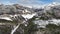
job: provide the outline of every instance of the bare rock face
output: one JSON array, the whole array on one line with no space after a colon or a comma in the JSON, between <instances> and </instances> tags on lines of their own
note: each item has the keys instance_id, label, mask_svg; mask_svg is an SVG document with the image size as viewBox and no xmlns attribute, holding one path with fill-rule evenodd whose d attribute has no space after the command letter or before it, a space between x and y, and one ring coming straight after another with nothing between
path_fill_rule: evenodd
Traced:
<instances>
[{"instance_id":1,"label":"bare rock face","mask_svg":"<svg viewBox=\"0 0 60 34\"><path fill-rule=\"evenodd\" d=\"M52 7L48 10L46 10L46 14L47 12L50 16L51 15L53 16L51 17L58 18L60 17L60 5L55 6Z\"/></svg>"},{"instance_id":2,"label":"bare rock face","mask_svg":"<svg viewBox=\"0 0 60 34\"><path fill-rule=\"evenodd\" d=\"M0 5L0 15L3 14L18 14L23 12L21 11L24 11L26 9L31 10L29 11L33 10L27 7L22 6L18 4L13 4L15 5Z\"/></svg>"},{"instance_id":3,"label":"bare rock face","mask_svg":"<svg viewBox=\"0 0 60 34\"><path fill-rule=\"evenodd\" d=\"M55 13L56 18L57 17L60 17L60 6L57 6L53 8L53 9Z\"/></svg>"}]
</instances>

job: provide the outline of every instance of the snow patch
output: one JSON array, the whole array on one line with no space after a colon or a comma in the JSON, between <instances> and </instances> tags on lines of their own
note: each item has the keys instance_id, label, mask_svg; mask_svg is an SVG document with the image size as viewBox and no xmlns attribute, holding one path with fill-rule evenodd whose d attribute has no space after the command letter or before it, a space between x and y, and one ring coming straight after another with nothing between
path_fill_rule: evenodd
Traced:
<instances>
[{"instance_id":1,"label":"snow patch","mask_svg":"<svg viewBox=\"0 0 60 34\"><path fill-rule=\"evenodd\" d=\"M8 17L0 17L0 19L3 19L12 21L13 20Z\"/></svg>"},{"instance_id":2,"label":"snow patch","mask_svg":"<svg viewBox=\"0 0 60 34\"><path fill-rule=\"evenodd\" d=\"M37 14L23 14L22 17L24 17L26 19L31 19L32 17L36 15Z\"/></svg>"}]
</instances>

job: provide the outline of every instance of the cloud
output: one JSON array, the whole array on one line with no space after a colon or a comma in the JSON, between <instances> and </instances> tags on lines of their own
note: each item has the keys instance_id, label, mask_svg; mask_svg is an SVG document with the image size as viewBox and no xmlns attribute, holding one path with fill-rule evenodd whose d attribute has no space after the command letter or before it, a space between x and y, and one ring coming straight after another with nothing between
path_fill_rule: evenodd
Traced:
<instances>
[{"instance_id":1,"label":"cloud","mask_svg":"<svg viewBox=\"0 0 60 34\"><path fill-rule=\"evenodd\" d=\"M60 2L60 0L53 0L56 2Z\"/></svg>"},{"instance_id":2,"label":"cloud","mask_svg":"<svg viewBox=\"0 0 60 34\"><path fill-rule=\"evenodd\" d=\"M0 0L0 3L8 4L7 3L9 4L14 3L18 3L19 4L29 6L27 5L32 6L39 6L48 4L54 2L60 2L60 0Z\"/></svg>"}]
</instances>

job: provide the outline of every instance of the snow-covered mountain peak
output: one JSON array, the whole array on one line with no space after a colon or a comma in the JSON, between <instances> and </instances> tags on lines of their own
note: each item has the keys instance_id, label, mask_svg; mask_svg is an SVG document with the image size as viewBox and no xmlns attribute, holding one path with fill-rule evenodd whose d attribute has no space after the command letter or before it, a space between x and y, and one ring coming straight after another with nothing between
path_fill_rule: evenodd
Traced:
<instances>
[{"instance_id":1,"label":"snow-covered mountain peak","mask_svg":"<svg viewBox=\"0 0 60 34\"><path fill-rule=\"evenodd\" d=\"M55 6L60 5L60 3L56 2L52 2L54 3L51 3L47 6Z\"/></svg>"},{"instance_id":2,"label":"snow-covered mountain peak","mask_svg":"<svg viewBox=\"0 0 60 34\"><path fill-rule=\"evenodd\" d=\"M52 2L54 3L51 3L45 6L44 8L47 10L51 9L51 7L59 6L60 4L60 3L56 2Z\"/></svg>"}]
</instances>

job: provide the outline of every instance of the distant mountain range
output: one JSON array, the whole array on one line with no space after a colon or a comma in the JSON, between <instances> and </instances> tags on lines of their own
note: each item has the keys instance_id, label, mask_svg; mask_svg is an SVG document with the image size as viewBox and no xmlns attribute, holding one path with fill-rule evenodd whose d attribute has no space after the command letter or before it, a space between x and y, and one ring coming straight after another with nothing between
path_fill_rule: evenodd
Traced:
<instances>
[{"instance_id":1,"label":"distant mountain range","mask_svg":"<svg viewBox=\"0 0 60 34\"><path fill-rule=\"evenodd\" d=\"M50 18L51 17L55 18L55 17L60 17L60 3L57 3L57 2L53 2L54 3L48 4L48 5L39 8L34 8L30 6L29 8L28 6L23 6L18 4L13 4L13 5L4 5L4 4L2 4L0 5L0 15L6 15L7 14L7 15L16 15L16 14L21 14L22 15L22 14L32 14L32 13L36 13L37 15L34 16L37 16L37 17L42 16L43 14L46 16ZM48 12L49 14L47 14ZM53 17L52 15L54 15ZM45 14L44 14L45 13ZM46 15L45 14L46 14ZM48 16L47 16L48 15ZM51 15L51 16L50 16Z\"/></svg>"}]
</instances>

